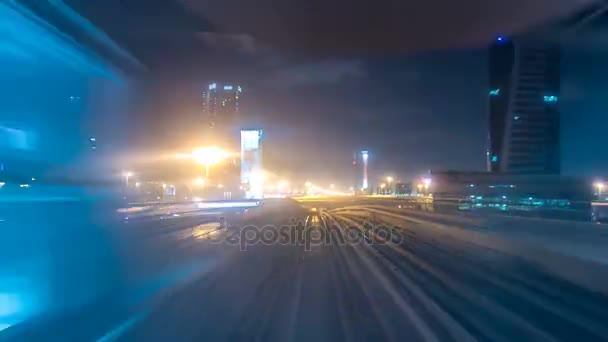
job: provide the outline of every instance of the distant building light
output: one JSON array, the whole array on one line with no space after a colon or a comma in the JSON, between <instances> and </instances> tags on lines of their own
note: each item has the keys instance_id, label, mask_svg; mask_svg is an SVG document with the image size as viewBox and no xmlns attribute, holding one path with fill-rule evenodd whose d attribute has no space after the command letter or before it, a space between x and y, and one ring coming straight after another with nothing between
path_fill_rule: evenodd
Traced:
<instances>
[{"instance_id":1,"label":"distant building light","mask_svg":"<svg viewBox=\"0 0 608 342\"><path fill-rule=\"evenodd\" d=\"M498 162L498 156L494 155L493 157L492 155L491 161L494 162Z\"/></svg>"},{"instance_id":2,"label":"distant building light","mask_svg":"<svg viewBox=\"0 0 608 342\"><path fill-rule=\"evenodd\" d=\"M491 89L489 93L490 96L496 96L500 95L500 89L498 88L496 89Z\"/></svg>"},{"instance_id":3,"label":"distant building light","mask_svg":"<svg viewBox=\"0 0 608 342\"><path fill-rule=\"evenodd\" d=\"M94 137L90 137L89 140L91 142L96 142L96 138Z\"/></svg>"},{"instance_id":4,"label":"distant building light","mask_svg":"<svg viewBox=\"0 0 608 342\"><path fill-rule=\"evenodd\" d=\"M242 87L241 86L237 86L237 90L238 92L242 92Z\"/></svg>"},{"instance_id":5,"label":"distant building light","mask_svg":"<svg viewBox=\"0 0 608 342\"><path fill-rule=\"evenodd\" d=\"M502 36L499 36L495 39L499 42L503 42L507 39L506 38Z\"/></svg>"},{"instance_id":6,"label":"distant building light","mask_svg":"<svg viewBox=\"0 0 608 342\"><path fill-rule=\"evenodd\" d=\"M20 188L28 188L31 186L28 184L20 184Z\"/></svg>"},{"instance_id":7,"label":"distant building light","mask_svg":"<svg viewBox=\"0 0 608 342\"><path fill-rule=\"evenodd\" d=\"M226 90L233 90L233 86L229 85L226 86L225 85L223 89Z\"/></svg>"},{"instance_id":8,"label":"distant building light","mask_svg":"<svg viewBox=\"0 0 608 342\"><path fill-rule=\"evenodd\" d=\"M213 83L209 85L209 90L212 90L217 88L217 84L215 83Z\"/></svg>"},{"instance_id":9,"label":"distant building light","mask_svg":"<svg viewBox=\"0 0 608 342\"><path fill-rule=\"evenodd\" d=\"M514 120L519 120L520 118L520 116L514 116Z\"/></svg>"},{"instance_id":10,"label":"distant building light","mask_svg":"<svg viewBox=\"0 0 608 342\"><path fill-rule=\"evenodd\" d=\"M544 102L551 103L559 102L558 101L558 97L553 95L545 95L544 98Z\"/></svg>"},{"instance_id":11,"label":"distant building light","mask_svg":"<svg viewBox=\"0 0 608 342\"><path fill-rule=\"evenodd\" d=\"M473 184L468 185L471 187L475 187L475 185Z\"/></svg>"}]
</instances>

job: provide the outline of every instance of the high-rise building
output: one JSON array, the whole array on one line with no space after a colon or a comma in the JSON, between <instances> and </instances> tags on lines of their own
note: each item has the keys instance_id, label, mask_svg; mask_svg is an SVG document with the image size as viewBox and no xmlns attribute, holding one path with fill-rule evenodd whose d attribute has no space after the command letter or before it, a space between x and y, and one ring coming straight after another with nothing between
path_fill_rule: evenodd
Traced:
<instances>
[{"instance_id":1,"label":"high-rise building","mask_svg":"<svg viewBox=\"0 0 608 342\"><path fill-rule=\"evenodd\" d=\"M368 179L368 169L369 153L367 150L363 150L362 152L361 150L362 168L362 175L361 190L365 191L368 190L369 186Z\"/></svg>"},{"instance_id":2,"label":"high-rise building","mask_svg":"<svg viewBox=\"0 0 608 342\"><path fill-rule=\"evenodd\" d=\"M489 50L489 147L487 155L489 172L497 172L527 174L560 174L560 115L558 106L560 89L560 49L556 44L532 37L510 39L505 37L498 37Z\"/></svg>"},{"instance_id":3,"label":"high-rise building","mask_svg":"<svg viewBox=\"0 0 608 342\"><path fill-rule=\"evenodd\" d=\"M205 134L214 140L228 145L227 148L233 147L238 148L239 116L239 104L243 88L240 85L222 84L215 82L211 82L202 94L202 106L205 123Z\"/></svg>"},{"instance_id":4,"label":"high-rise building","mask_svg":"<svg viewBox=\"0 0 608 342\"><path fill-rule=\"evenodd\" d=\"M253 198L258 199L263 197L264 183L264 179L262 161L262 130L241 130L241 183L245 190L247 198Z\"/></svg>"}]
</instances>

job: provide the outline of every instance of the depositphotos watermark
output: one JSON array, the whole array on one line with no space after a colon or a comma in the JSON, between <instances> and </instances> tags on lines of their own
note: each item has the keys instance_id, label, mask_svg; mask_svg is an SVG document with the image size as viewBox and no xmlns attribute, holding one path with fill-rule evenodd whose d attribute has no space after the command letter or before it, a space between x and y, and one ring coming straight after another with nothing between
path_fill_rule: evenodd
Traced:
<instances>
[{"instance_id":1,"label":"depositphotos watermark","mask_svg":"<svg viewBox=\"0 0 608 342\"><path fill-rule=\"evenodd\" d=\"M385 225L375 225L367 223L357 226L317 225L313 224L307 225L300 221L292 220L292 224L279 226L273 225L258 226L254 225L248 225L241 227L231 227L227 229L231 232L227 236L211 238L214 243L221 243L234 246L238 245L241 251L245 251L250 246L261 244L266 245L294 245L303 246L305 251L311 251L315 246L330 245L384 244L388 243L399 244L404 240L404 235L399 231L398 227Z\"/></svg>"}]
</instances>

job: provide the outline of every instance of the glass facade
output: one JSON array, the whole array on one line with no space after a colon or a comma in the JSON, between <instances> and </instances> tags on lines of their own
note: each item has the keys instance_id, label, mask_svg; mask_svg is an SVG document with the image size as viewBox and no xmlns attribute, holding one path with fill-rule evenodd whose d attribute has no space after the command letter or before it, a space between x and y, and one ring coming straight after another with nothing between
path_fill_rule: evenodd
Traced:
<instances>
[{"instance_id":1,"label":"glass facade","mask_svg":"<svg viewBox=\"0 0 608 342\"><path fill-rule=\"evenodd\" d=\"M560 113L557 105L560 88L560 51L558 46L535 39L516 38L518 39L497 41L489 50L489 81L490 85L489 108L489 171L527 174L560 174Z\"/></svg>"}]
</instances>

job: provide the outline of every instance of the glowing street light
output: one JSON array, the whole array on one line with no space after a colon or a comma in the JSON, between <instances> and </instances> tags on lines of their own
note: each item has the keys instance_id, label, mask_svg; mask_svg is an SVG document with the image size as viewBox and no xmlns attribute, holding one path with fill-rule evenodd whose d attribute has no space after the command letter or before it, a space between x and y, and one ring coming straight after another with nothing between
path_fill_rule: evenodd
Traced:
<instances>
[{"instance_id":1,"label":"glowing street light","mask_svg":"<svg viewBox=\"0 0 608 342\"><path fill-rule=\"evenodd\" d=\"M312 187L312 183L310 181L306 181L305 183L305 187L310 188Z\"/></svg>"},{"instance_id":2,"label":"glowing street light","mask_svg":"<svg viewBox=\"0 0 608 342\"><path fill-rule=\"evenodd\" d=\"M392 192L392 188L391 184L393 181L394 180L393 177L390 176L386 178L386 180L388 183L388 189L390 195Z\"/></svg>"},{"instance_id":3,"label":"glowing street light","mask_svg":"<svg viewBox=\"0 0 608 342\"><path fill-rule=\"evenodd\" d=\"M129 178L133 176L133 173L129 171L123 171L123 173L122 174L125 179L125 184L127 188L129 185Z\"/></svg>"},{"instance_id":4,"label":"glowing street light","mask_svg":"<svg viewBox=\"0 0 608 342\"><path fill-rule=\"evenodd\" d=\"M601 200L601 196L604 188L605 186L605 184L601 182L597 182L596 184L595 182L595 187L597 188L598 200Z\"/></svg>"},{"instance_id":5,"label":"glowing street light","mask_svg":"<svg viewBox=\"0 0 608 342\"><path fill-rule=\"evenodd\" d=\"M198 148L193 151L191 155L192 159L197 163L205 165L205 174L207 178L209 175L209 167L220 162L228 157L228 153L222 149L218 147L206 147L202 148Z\"/></svg>"},{"instance_id":6,"label":"glowing street light","mask_svg":"<svg viewBox=\"0 0 608 342\"><path fill-rule=\"evenodd\" d=\"M423 181L424 187L427 192L431 184L431 179L429 178L425 178Z\"/></svg>"},{"instance_id":7,"label":"glowing street light","mask_svg":"<svg viewBox=\"0 0 608 342\"><path fill-rule=\"evenodd\" d=\"M194 184L197 186L204 186L205 184L205 179L201 177L199 177L195 179Z\"/></svg>"}]
</instances>

